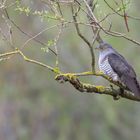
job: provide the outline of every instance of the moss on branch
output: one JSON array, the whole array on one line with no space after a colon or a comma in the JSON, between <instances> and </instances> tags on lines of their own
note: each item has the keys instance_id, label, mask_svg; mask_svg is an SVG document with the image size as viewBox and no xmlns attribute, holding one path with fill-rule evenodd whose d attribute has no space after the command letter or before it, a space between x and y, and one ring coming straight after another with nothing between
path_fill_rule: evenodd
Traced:
<instances>
[{"instance_id":1,"label":"moss on branch","mask_svg":"<svg viewBox=\"0 0 140 140\"><path fill-rule=\"evenodd\" d=\"M122 94L122 91L119 89L121 88L115 89L111 87L99 86L98 86L85 83L81 82L74 74L68 73L66 74L60 74L55 77L55 80L59 81L61 83L69 82L72 85L79 91L82 92L92 93L103 94L112 96L114 98L115 96L115 98L119 95L120 97L132 100L139 101L140 101L140 98L139 98L135 96L130 92L125 90Z\"/></svg>"},{"instance_id":2,"label":"moss on branch","mask_svg":"<svg viewBox=\"0 0 140 140\"><path fill-rule=\"evenodd\" d=\"M95 72L89 71L81 73L63 73L57 69L43 63L29 58L25 55L24 55L22 51L18 49L15 50L10 52L0 54L0 58L4 58L8 56L11 56L16 54L20 55L23 59L24 60L31 63L41 66L48 69L49 70L57 74L58 75L54 78L61 83L69 82L72 85L79 91L82 92L90 93L94 93L101 94L110 95L116 98L118 95L124 98L136 101L140 101L140 98L139 98L135 96L129 91L128 92L125 86L124 86L120 83L113 82L112 80L102 73L100 72ZM115 89L111 86L112 87L98 86L81 82L78 78L78 76L89 76L87 75L92 76L100 76L108 80L109 82L114 84L118 86L118 89ZM121 89L120 91L120 88L124 89L124 90L123 94Z\"/></svg>"}]
</instances>

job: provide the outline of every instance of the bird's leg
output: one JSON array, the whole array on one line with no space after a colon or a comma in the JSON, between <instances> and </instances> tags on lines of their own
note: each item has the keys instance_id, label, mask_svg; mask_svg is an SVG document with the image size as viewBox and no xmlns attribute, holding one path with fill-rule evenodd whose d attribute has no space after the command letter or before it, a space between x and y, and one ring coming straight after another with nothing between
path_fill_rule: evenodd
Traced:
<instances>
[{"instance_id":1,"label":"bird's leg","mask_svg":"<svg viewBox=\"0 0 140 140\"><path fill-rule=\"evenodd\" d=\"M120 88L120 94L119 95L125 94L124 93L124 89L122 88Z\"/></svg>"},{"instance_id":2,"label":"bird's leg","mask_svg":"<svg viewBox=\"0 0 140 140\"><path fill-rule=\"evenodd\" d=\"M113 95L113 99L115 100L119 100L120 98L120 94L115 94L117 95ZM113 85L111 83L110 86L112 89L113 91Z\"/></svg>"}]
</instances>

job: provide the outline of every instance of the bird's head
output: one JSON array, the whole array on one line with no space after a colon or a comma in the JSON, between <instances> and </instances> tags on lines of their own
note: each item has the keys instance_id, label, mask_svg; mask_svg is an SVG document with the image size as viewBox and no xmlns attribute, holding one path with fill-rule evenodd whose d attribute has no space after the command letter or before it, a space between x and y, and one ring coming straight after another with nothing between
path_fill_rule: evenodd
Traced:
<instances>
[{"instance_id":1,"label":"bird's head","mask_svg":"<svg viewBox=\"0 0 140 140\"><path fill-rule=\"evenodd\" d=\"M96 49L102 52L103 51L109 51L113 49L111 45L105 42L101 43L94 49Z\"/></svg>"}]
</instances>

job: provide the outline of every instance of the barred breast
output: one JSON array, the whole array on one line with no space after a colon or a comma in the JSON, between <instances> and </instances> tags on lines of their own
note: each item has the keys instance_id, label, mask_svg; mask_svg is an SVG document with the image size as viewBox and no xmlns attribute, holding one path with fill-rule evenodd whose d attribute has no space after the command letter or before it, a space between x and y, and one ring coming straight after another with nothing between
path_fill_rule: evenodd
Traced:
<instances>
[{"instance_id":1,"label":"barred breast","mask_svg":"<svg viewBox=\"0 0 140 140\"><path fill-rule=\"evenodd\" d=\"M99 60L99 65L100 71L101 71L106 75L107 75L113 79L114 81L118 81L119 80L118 76L113 70L110 65L108 61L108 60L107 56L104 60L100 61Z\"/></svg>"}]
</instances>

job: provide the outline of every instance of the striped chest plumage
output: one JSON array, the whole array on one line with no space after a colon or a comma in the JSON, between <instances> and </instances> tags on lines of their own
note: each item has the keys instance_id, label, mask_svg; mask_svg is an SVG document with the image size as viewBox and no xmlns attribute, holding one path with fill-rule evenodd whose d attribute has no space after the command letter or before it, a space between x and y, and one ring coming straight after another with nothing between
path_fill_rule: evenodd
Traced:
<instances>
[{"instance_id":1,"label":"striped chest plumage","mask_svg":"<svg viewBox=\"0 0 140 140\"><path fill-rule=\"evenodd\" d=\"M118 76L113 70L108 61L108 57L103 57L103 60L102 58L101 60L102 57L100 57L99 62L99 67L100 71L101 71L106 75L107 75L113 79L114 81L118 81L119 80Z\"/></svg>"}]
</instances>

